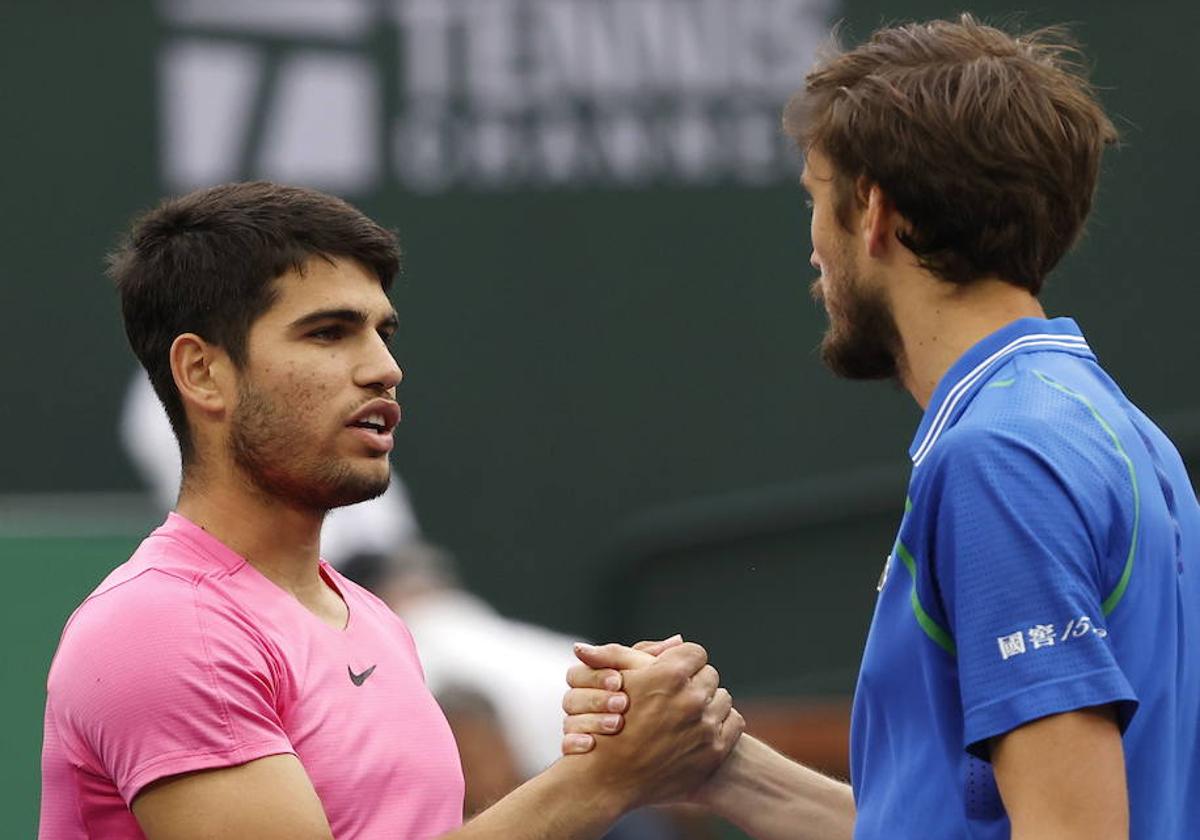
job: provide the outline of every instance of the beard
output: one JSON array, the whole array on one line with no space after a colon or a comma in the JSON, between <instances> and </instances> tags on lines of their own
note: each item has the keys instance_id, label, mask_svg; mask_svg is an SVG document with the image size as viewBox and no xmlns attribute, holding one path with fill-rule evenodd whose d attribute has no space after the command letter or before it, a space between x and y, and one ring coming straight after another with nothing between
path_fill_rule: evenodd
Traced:
<instances>
[{"instance_id":1,"label":"beard","mask_svg":"<svg viewBox=\"0 0 1200 840\"><path fill-rule=\"evenodd\" d=\"M852 260L848 250L838 254L838 263L846 268L828 275L837 296L832 306L827 306L829 325L821 341L820 352L823 363L836 375L842 378L864 380L894 379L899 377L899 358L902 346L899 332L889 303L881 290L869 288L851 264ZM812 284L812 296L820 302L826 297L820 280Z\"/></svg>"},{"instance_id":2,"label":"beard","mask_svg":"<svg viewBox=\"0 0 1200 840\"><path fill-rule=\"evenodd\" d=\"M239 386L238 402L231 419L230 446L234 461L252 484L267 496L307 509L324 511L364 501L384 494L389 482L391 470L385 470L380 478L378 471L356 470L353 464L333 456L323 458L315 455L312 441L305 439L304 431L314 428L298 417L295 410L271 399L267 394L245 382Z\"/></svg>"}]
</instances>

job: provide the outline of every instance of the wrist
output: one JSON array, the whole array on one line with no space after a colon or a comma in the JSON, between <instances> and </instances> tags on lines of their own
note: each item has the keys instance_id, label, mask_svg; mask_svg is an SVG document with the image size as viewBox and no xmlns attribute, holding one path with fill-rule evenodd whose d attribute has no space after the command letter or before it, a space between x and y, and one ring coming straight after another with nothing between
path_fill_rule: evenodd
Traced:
<instances>
[{"instance_id":1,"label":"wrist","mask_svg":"<svg viewBox=\"0 0 1200 840\"><path fill-rule=\"evenodd\" d=\"M855 804L850 786L790 760L762 742L743 735L728 759L711 781L703 802L712 812L741 828L752 836L766 838L846 838L852 837L855 818Z\"/></svg>"},{"instance_id":2,"label":"wrist","mask_svg":"<svg viewBox=\"0 0 1200 840\"><path fill-rule=\"evenodd\" d=\"M746 735L742 735L724 762L707 782L691 797L691 801L706 808L721 817L727 814L732 803L738 800L745 791L747 784L755 779L751 768L754 763L753 753L758 749L767 749L765 745Z\"/></svg>"},{"instance_id":3,"label":"wrist","mask_svg":"<svg viewBox=\"0 0 1200 840\"><path fill-rule=\"evenodd\" d=\"M601 765L592 754L563 756L547 770L545 775L553 777L568 796L589 812L606 822L615 822L626 813L638 806L637 791L623 780L604 773Z\"/></svg>"}]
</instances>

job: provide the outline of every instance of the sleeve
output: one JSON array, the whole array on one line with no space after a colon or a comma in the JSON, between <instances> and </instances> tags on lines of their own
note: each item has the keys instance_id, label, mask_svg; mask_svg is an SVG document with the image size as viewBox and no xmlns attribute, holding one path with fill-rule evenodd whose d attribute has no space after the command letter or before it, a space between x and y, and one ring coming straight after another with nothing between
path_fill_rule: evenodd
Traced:
<instances>
[{"instance_id":1,"label":"sleeve","mask_svg":"<svg viewBox=\"0 0 1200 840\"><path fill-rule=\"evenodd\" d=\"M945 450L938 462L934 570L957 651L958 676L964 719L964 749L987 759L987 740L1040 717L1115 702L1123 730L1136 708L1136 697L1113 652L1102 607L1114 532L1129 532L1113 504L1130 480L1098 439L1068 438L1060 432L1044 430L1037 444L1028 434L978 429L943 440ZM1059 436L1056 445L1047 445L1046 434Z\"/></svg>"},{"instance_id":2,"label":"sleeve","mask_svg":"<svg viewBox=\"0 0 1200 840\"><path fill-rule=\"evenodd\" d=\"M112 780L127 804L151 781L180 773L238 765L264 756L294 752L274 705L278 671L256 630L204 602L203 594L190 584L152 571L86 603L71 621L53 665L48 689L59 727L69 732L80 764Z\"/></svg>"}]
</instances>

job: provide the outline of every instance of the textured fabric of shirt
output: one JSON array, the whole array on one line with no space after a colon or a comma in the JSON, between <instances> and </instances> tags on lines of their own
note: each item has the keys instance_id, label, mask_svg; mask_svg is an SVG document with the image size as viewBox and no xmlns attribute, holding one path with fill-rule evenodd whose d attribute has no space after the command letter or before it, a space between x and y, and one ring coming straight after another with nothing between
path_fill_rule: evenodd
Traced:
<instances>
[{"instance_id":1,"label":"textured fabric of shirt","mask_svg":"<svg viewBox=\"0 0 1200 840\"><path fill-rule=\"evenodd\" d=\"M345 599L350 620L341 631L325 623L227 547L182 516L173 513L126 562L109 575L69 619L50 670L45 721L40 837L46 840L143 838L128 805L149 782L179 773L232 766L275 754L295 753L312 781L336 838L433 838L460 825L464 783L450 727L426 688L411 636L389 607L321 562L321 576Z\"/></svg>"},{"instance_id":2,"label":"textured fabric of shirt","mask_svg":"<svg viewBox=\"0 0 1200 840\"><path fill-rule=\"evenodd\" d=\"M852 720L852 774L858 810L855 838L1008 839L1011 831L988 759L988 740L1041 717L1103 704L1116 706L1126 759L1132 839L1200 837L1200 752L1195 749L1200 721L1200 508L1177 450L1102 370L1073 320L1022 319L983 340L956 362L938 384L909 452L914 464L898 538L888 559L861 667Z\"/></svg>"}]
</instances>

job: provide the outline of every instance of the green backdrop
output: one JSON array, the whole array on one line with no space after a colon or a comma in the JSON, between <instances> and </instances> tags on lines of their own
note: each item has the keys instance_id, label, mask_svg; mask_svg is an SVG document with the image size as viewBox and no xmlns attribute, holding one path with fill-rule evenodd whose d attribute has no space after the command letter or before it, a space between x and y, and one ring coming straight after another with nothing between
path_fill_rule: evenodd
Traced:
<instances>
[{"instance_id":1,"label":"green backdrop","mask_svg":"<svg viewBox=\"0 0 1200 840\"><path fill-rule=\"evenodd\" d=\"M394 299L400 312L405 414L394 461L410 487L424 531L457 552L468 583L510 614L582 634L633 636L680 629L707 642L728 680L743 693L847 692L902 497L906 446L920 413L897 387L837 382L821 369L814 352L824 321L809 299L807 218L800 193L784 176L753 187L733 179L479 189L464 185L436 195L407 191L388 173L354 197L361 207L399 231L408 256ZM5 398L0 413L0 558L6 583L1 804L7 837L34 831L43 679L61 623L89 588L127 555L146 514L79 514L80 498L108 505L138 486L115 440L115 421L131 364L101 258L129 217L164 193L161 68L168 44L182 36L158 2L0 4L5 129L0 135L5 256L0 294L6 319L2 345ZM1164 3L1042 2L1028 12L1029 23L1075 21L1125 145L1108 157L1090 233L1048 284L1047 308L1079 319L1103 362L1192 459L1200 448L1200 400L1191 371L1196 360L1193 220L1200 216L1200 185L1191 162L1200 119L1192 38L1200 28L1200 6ZM858 36L884 21L951 14L959 7L939 2L882 3L859 0L836 11ZM381 30L355 49L372 60L393 61L396 39ZM1009 17L1012 8L988 1L974 7L984 17ZM249 155L238 174L258 173Z\"/></svg>"}]
</instances>

